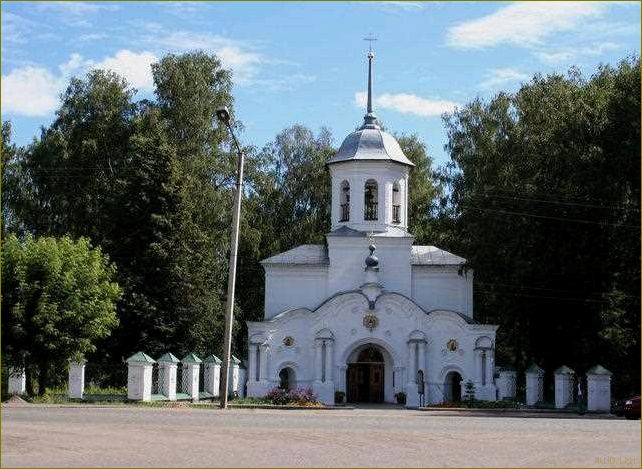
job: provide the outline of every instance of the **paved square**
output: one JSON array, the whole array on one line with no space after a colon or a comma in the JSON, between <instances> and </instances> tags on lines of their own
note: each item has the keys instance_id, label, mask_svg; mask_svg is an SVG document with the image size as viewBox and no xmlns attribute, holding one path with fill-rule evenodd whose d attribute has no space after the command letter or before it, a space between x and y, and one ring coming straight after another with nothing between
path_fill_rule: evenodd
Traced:
<instances>
[{"instance_id":1,"label":"paved square","mask_svg":"<svg viewBox=\"0 0 642 469\"><path fill-rule=\"evenodd\" d=\"M303 466L327 467L348 466L408 467L431 466L546 466L603 467L640 466L640 422L615 419L486 417L455 415L448 412L426 412L392 409L363 409L326 411L228 410L184 408L164 409L128 406L114 407L72 407L28 406L2 408L2 467L88 466L147 467L213 467L228 466L280 467Z\"/></svg>"}]
</instances>

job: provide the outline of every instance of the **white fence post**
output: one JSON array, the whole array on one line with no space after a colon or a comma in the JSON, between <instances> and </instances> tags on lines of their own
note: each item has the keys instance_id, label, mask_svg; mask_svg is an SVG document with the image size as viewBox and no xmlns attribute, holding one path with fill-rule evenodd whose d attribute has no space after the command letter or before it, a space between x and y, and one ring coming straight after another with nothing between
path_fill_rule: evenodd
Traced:
<instances>
[{"instance_id":1,"label":"white fence post","mask_svg":"<svg viewBox=\"0 0 642 469\"><path fill-rule=\"evenodd\" d=\"M179 359L169 352L161 356L157 361L159 367L158 371L159 387L163 395L170 401L176 401L177 385L177 371L178 363L180 363Z\"/></svg>"},{"instance_id":2,"label":"white fence post","mask_svg":"<svg viewBox=\"0 0 642 469\"><path fill-rule=\"evenodd\" d=\"M183 392L187 393L193 401L199 401L199 373L202 360L194 354L190 353L181 360L183 374L182 379Z\"/></svg>"},{"instance_id":3,"label":"white fence post","mask_svg":"<svg viewBox=\"0 0 642 469\"><path fill-rule=\"evenodd\" d=\"M21 395L26 394L26 373L24 368L18 367L10 367L9 370L8 388L8 392L11 396L12 394Z\"/></svg>"},{"instance_id":4,"label":"white fence post","mask_svg":"<svg viewBox=\"0 0 642 469\"><path fill-rule=\"evenodd\" d=\"M83 399L85 383L85 372L86 360L83 359L78 361L70 361L68 372L68 397L74 399Z\"/></svg>"},{"instance_id":5,"label":"white fence post","mask_svg":"<svg viewBox=\"0 0 642 469\"><path fill-rule=\"evenodd\" d=\"M564 408L569 404L573 402L573 384L575 372L567 366L562 366L554 371L555 385L555 408Z\"/></svg>"},{"instance_id":6,"label":"white fence post","mask_svg":"<svg viewBox=\"0 0 642 469\"><path fill-rule=\"evenodd\" d=\"M506 368L501 368L498 373L499 375L497 380L498 400L501 400L506 398L511 399L515 399L516 389L516 373L514 370Z\"/></svg>"},{"instance_id":7,"label":"white fence post","mask_svg":"<svg viewBox=\"0 0 642 469\"><path fill-rule=\"evenodd\" d=\"M156 362L143 352L139 352L127 359L128 369L128 379L127 384L128 392L127 397L131 400L151 401L152 381L152 376L153 366Z\"/></svg>"},{"instance_id":8,"label":"white fence post","mask_svg":"<svg viewBox=\"0 0 642 469\"><path fill-rule=\"evenodd\" d=\"M230 362L230 376L228 390L228 395L236 393L240 397L239 388L239 366L241 362L238 358L233 355L232 354Z\"/></svg>"},{"instance_id":9,"label":"white fence post","mask_svg":"<svg viewBox=\"0 0 642 469\"><path fill-rule=\"evenodd\" d=\"M612 373L600 365L596 365L586 372L587 378L587 408L589 411L610 412L611 408L611 379Z\"/></svg>"},{"instance_id":10,"label":"white fence post","mask_svg":"<svg viewBox=\"0 0 642 469\"><path fill-rule=\"evenodd\" d=\"M220 391L220 370L221 360L213 354L204 359L204 390L209 393L214 397L219 397Z\"/></svg>"},{"instance_id":11,"label":"white fence post","mask_svg":"<svg viewBox=\"0 0 642 469\"><path fill-rule=\"evenodd\" d=\"M526 380L526 405L532 406L543 400L544 370L533 363L525 372Z\"/></svg>"}]
</instances>

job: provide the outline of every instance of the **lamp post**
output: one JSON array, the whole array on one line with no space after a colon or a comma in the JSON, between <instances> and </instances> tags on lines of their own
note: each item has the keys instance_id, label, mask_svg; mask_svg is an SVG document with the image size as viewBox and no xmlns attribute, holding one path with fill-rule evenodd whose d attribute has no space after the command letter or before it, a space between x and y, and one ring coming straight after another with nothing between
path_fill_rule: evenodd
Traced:
<instances>
[{"instance_id":1,"label":"lamp post","mask_svg":"<svg viewBox=\"0 0 642 469\"><path fill-rule=\"evenodd\" d=\"M221 373L222 374L220 408L227 409L228 397L229 368L231 353L232 328L233 320L233 312L235 292L235 283L239 232L240 214L242 195L244 159L244 154L235 136L232 128L230 124L230 115L228 109L224 107L216 110L216 115L219 121L226 125L232 137L237 153L237 166L236 189L232 217L231 247L229 261L229 266L227 296L225 315L225 324L223 357Z\"/></svg>"}]
</instances>

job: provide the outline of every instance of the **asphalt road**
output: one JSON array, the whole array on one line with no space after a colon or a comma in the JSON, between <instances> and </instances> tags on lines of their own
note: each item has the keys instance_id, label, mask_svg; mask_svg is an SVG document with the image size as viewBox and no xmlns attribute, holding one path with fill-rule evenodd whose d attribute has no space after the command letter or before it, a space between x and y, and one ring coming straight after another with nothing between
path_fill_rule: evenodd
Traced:
<instances>
[{"instance_id":1,"label":"asphalt road","mask_svg":"<svg viewBox=\"0 0 642 469\"><path fill-rule=\"evenodd\" d=\"M133 467L208 467L375 466L379 467L464 466L607 467L640 466L640 422L616 419L538 418L485 417L437 412L423 412L397 409L313 410L230 410L182 408L164 409L127 406L106 408L92 407L52 407L51 406L2 407L2 451L1 462L3 467L83 467L100 466Z\"/></svg>"}]
</instances>

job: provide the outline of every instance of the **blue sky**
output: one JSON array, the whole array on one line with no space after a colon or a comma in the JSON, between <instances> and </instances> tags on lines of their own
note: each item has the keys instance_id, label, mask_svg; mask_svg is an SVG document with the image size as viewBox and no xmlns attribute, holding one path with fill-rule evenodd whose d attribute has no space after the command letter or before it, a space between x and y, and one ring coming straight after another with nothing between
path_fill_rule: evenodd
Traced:
<instances>
[{"instance_id":1,"label":"blue sky","mask_svg":"<svg viewBox=\"0 0 642 469\"><path fill-rule=\"evenodd\" d=\"M371 32L376 35L374 73L375 112L390 131L420 134L438 164L447 161L443 148L446 138L440 115L479 96L488 97L500 90L513 90L536 73L565 72L572 64L591 74L601 62L614 64L627 55L640 53L640 10L637 2L8 2L2 1L2 119L13 121L16 143L25 144L53 119L59 95L71 75L82 75L92 67L110 68L124 75L138 91L138 98L147 97L153 92L149 65L165 53L199 49L216 52L234 73L237 114L246 126L242 136L244 143L262 146L289 124L302 123L317 131L322 125L332 129L336 145L360 123L364 112L367 43L362 40Z\"/></svg>"}]
</instances>

